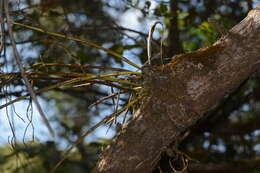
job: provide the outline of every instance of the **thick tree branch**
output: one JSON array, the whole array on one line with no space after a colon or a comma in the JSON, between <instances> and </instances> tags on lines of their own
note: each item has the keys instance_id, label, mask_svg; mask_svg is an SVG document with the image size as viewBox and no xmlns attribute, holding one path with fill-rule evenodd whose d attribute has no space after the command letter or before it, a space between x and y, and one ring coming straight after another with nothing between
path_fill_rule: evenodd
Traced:
<instances>
[{"instance_id":1,"label":"thick tree branch","mask_svg":"<svg viewBox=\"0 0 260 173\"><path fill-rule=\"evenodd\" d=\"M112 141L109 147L104 151L101 159L93 172L108 173L147 173L151 172L159 159L162 152L173 142L177 142L181 138L182 134L203 117L204 113L215 107L230 93L235 89L253 72L260 66L260 59L259 55L260 45L260 10L255 10L250 11L247 17L232 29L229 34L223 37L212 46L200 49L196 51L180 55L174 56L172 62L166 65L157 67L143 67L143 74L145 79L144 88L148 91L148 96L144 99L139 111L136 112L133 120L124 125L122 130Z\"/></svg>"}]
</instances>

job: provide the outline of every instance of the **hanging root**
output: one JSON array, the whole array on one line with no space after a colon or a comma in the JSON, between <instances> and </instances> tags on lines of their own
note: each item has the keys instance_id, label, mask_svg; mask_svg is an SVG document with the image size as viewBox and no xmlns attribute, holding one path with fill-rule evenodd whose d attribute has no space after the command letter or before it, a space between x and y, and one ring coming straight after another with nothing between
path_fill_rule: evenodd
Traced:
<instances>
[{"instance_id":1,"label":"hanging root","mask_svg":"<svg viewBox=\"0 0 260 173\"><path fill-rule=\"evenodd\" d=\"M147 40L147 49L148 61L148 65L151 65L151 52L152 54L151 50L151 47L152 35L157 24L161 24L161 25L164 29L164 26L162 22L158 21L157 21L150 27ZM162 43L163 45L163 39L161 36L160 47L160 53L161 59L162 61L163 52L162 45L163 47Z\"/></svg>"}]
</instances>

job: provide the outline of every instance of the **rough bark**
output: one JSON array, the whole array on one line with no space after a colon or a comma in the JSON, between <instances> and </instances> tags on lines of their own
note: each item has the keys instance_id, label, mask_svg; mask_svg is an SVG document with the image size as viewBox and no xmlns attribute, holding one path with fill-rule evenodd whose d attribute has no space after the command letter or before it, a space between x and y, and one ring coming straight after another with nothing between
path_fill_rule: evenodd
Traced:
<instances>
[{"instance_id":1,"label":"rough bark","mask_svg":"<svg viewBox=\"0 0 260 173\"><path fill-rule=\"evenodd\" d=\"M120 133L116 135L107 149L103 152L102 156L95 169L94 172L107 173L147 173L151 172L159 159L161 154L172 142L176 142L181 137L182 133L204 116L204 113L213 108L231 92L253 72L260 66L260 9L250 11L247 17L237 25L231 29L229 34L223 37L212 46L200 49L196 51L180 55L174 56L172 62L163 66L143 67L144 83L144 87L148 94L145 98L139 110L135 114L135 118L124 125Z\"/></svg>"}]
</instances>

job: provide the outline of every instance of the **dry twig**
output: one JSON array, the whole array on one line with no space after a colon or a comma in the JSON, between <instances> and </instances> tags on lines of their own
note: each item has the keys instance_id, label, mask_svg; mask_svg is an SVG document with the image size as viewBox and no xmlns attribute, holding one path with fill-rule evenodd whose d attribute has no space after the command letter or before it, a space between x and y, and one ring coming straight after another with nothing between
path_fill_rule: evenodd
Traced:
<instances>
[{"instance_id":1,"label":"dry twig","mask_svg":"<svg viewBox=\"0 0 260 173\"><path fill-rule=\"evenodd\" d=\"M33 90L31 85L28 79L23 66L22 63L21 57L17 50L15 41L12 28L12 24L10 18L8 8L8 0L5 0L4 2L4 6L6 18L7 25L8 27L9 37L12 45L13 51L14 56L17 64L21 73L21 75L24 81L25 85L37 108L44 122L52 136L55 136L54 132L47 119L37 99L36 95Z\"/></svg>"}]
</instances>

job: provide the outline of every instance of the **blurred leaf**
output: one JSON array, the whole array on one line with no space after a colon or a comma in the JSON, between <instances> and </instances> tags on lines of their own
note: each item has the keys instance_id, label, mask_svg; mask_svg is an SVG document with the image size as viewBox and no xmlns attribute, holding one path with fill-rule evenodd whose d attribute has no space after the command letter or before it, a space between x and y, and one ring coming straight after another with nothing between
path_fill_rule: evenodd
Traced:
<instances>
[{"instance_id":1,"label":"blurred leaf","mask_svg":"<svg viewBox=\"0 0 260 173\"><path fill-rule=\"evenodd\" d=\"M167 12L168 12L168 8L165 4L161 3L159 3L156 7L154 11L154 15L159 16L166 16Z\"/></svg>"}]
</instances>

